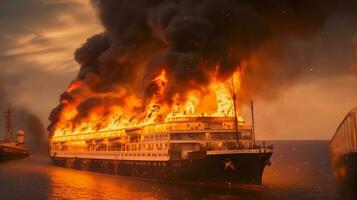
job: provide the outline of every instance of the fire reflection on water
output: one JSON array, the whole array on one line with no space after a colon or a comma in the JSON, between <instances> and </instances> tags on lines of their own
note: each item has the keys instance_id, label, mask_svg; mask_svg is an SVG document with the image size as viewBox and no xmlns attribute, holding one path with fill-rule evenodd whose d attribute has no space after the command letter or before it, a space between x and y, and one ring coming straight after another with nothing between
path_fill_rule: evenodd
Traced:
<instances>
[{"instance_id":1,"label":"fire reflection on water","mask_svg":"<svg viewBox=\"0 0 357 200\"><path fill-rule=\"evenodd\" d=\"M72 200L103 199L108 200L121 199L125 200L132 199L154 200L155 199L168 199L172 200L179 199L239 199L249 200L264 199L261 194L254 191L247 192L235 191L219 188L208 188L162 182L158 182L133 178L129 178L112 175L74 170L64 168L54 167L50 172L51 184L49 194L49 199L74 199Z\"/></svg>"},{"instance_id":2,"label":"fire reflection on water","mask_svg":"<svg viewBox=\"0 0 357 200\"><path fill-rule=\"evenodd\" d=\"M122 178L114 177L110 175L99 174L94 174L90 172L86 172L75 170L59 168L57 167L50 171L51 183L49 197L51 199L74 199L78 200L83 199L160 199L155 193L155 188L148 187L147 190L140 190L137 188L143 189L143 188L131 184L131 181L122 180Z\"/></svg>"},{"instance_id":3,"label":"fire reflection on water","mask_svg":"<svg viewBox=\"0 0 357 200\"><path fill-rule=\"evenodd\" d=\"M123 177L118 176L64 168L53 166L48 158L33 156L25 160L11 161L7 163L0 163L0 179L1 183L0 192L0 199L29 199L40 200L45 199L58 200L80 200L95 199L112 200L116 199L131 200L142 199L146 200L159 199L167 200L186 199L240 199L249 200L266 199L255 191L243 191L218 188L211 188L177 184L173 183L160 182Z\"/></svg>"}]
</instances>

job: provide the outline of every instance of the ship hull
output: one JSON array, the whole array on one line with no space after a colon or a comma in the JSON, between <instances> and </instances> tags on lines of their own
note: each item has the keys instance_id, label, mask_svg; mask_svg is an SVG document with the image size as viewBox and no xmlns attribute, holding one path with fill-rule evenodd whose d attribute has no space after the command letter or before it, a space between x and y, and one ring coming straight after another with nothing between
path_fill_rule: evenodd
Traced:
<instances>
[{"instance_id":1,"label":"ship hull","mask_svg":"<svg viewBox=\"0 0 357 200\"><path fill-rule=\"evenodd\" d=\"M262 183L262 177L265 166L268 164L272 153L268 152L264 153L250 153L230 154L208 155L203 158L197 159L174 160L164 161L147 161L95 159L83 158L51 157L54 164L59 166L105 173L127 176L170 181L187 182L210 183L235 184L245 184L258 185Z\"/></svg>"},{"instance_id":2,"label":"ship hull","mask_svg":"<svg viewBox=\"0 0 357 200\"><path fill-rule=\"evenodd\" d=\"M10 152L6 150L4 150L0 148L0 162L5 161L12 160L21 159L25 158L29 156L29 153L27 152L22 152L12 151Z\"/></svg>"}]
</instances>

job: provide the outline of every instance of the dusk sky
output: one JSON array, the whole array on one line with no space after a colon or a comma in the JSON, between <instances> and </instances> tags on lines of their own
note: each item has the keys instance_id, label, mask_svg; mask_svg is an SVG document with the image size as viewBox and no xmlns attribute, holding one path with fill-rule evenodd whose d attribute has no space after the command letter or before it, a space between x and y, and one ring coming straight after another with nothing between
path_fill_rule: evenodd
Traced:
<instances>
[{"instance_id":1,"label":"dusk sky","mask_svg":"<svg viewBox=\"0 0 357 200\"><path fill-rule=\"evenodd\" d=\"M357 106L357 12L341 11L341 13L329 15L318 34L302 39L284 38L284 53L279 58L271 58L268 63L276 63L277 66L286 65L298 66L299 70L293 75L270 77L287 80L280 83L287 83L268 90L263 96L255 99L256 128L257 138L265 140L294 139L330 139L341 120L348 111ZM58 104L60 95L77 75L80 66L74 60L74 51L78 48L91 36L104 30L91 3L85 0L9 0L0 2L0 109L4 109L10 106L25 108L39 117L46 126L49 124L48 117L52 109ZM246 106L243 110L243 115L249 122L250 114Z\"/></svg>"}]
</instances>

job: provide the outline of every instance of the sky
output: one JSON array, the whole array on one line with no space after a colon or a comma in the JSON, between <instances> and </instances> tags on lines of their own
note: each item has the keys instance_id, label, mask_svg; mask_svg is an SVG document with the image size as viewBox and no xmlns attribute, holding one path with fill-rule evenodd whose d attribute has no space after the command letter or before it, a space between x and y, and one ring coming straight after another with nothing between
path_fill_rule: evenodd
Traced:
<instances>
[{"instance_id":1,"label":"sky","mask_svg":"<svg viewBox=\"0 0 357 200\"><path fill-rule=\"evenodd\" d=\"M59 96L75 77L80 67L74 60L74 51L92 35L104 31L98 19L95 11L88 0L9 0L0 2L0 109L4 109L10 106L25 108L39 117L45 126L49 124L48 117L51 110L58 104ZM256 131L257 139L266 140L293 139L330 139L341 120L348 111L357 106L357 74L353 69L354 64L357 60L356 50L357 46L354 42L357 37L356 16L348 14L337 16L330 16L327 20L321 33L309 39L301 40L297 39L285 45L284 56L278 60L271 60L280 65L288 65L292 63L297 66L301 65L304 70L287 85L276 89L280 91L271 95L274 97L255 100ZM249 123L250 116L249 109L246 107L241 110ZM335 72L335 68L343 69Z\"/></svg>"}]
</instances>

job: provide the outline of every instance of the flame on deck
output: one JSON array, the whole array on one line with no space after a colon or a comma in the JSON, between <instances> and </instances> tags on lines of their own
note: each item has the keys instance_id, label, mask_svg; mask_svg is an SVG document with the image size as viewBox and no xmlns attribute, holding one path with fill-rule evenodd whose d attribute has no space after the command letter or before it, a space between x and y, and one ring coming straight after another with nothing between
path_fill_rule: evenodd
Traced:
<instances>
[{"instance_id":1,"label":"flame on deck","mask_svg":"<svg viewBox=\"0 0 357 200\"><path fill-rule=\"evenodd\" d=\"M65 106L56 125L52 132L54 138L66 135L72 135L113 130L147 125L172 121L176 118L191 117L234 117L234 102L232 98L233 87L236 92L239 91L241 81L240 72L236 71L231 77L224 81L220 81L216 80L215 75L212 75L212 80L208 86L199 91L197 90L192 90L184 94L177 93L173 95L171 103L166 102L163 97L166 86L170 80L167 76L166 72L163 68L160 74L151 81L155 91L146 102L135 94L131 94L123 88L109 94L114 97L119 98L124 102L119 107L117 104L109 105L104 101L102 106L98 106L88 111L85 117L82 117L80 121L76 120L78 113L78 106L82 99L92 95L90 90L86 91L86 85L81 81L74 81L67 89L68 93L74 92L78 87L85 91L86 96L77 95L77 99L68 102L64 100L62 102ZM238 114L238 123L244 123L244 119ZM147 105L143 110L137 111L139 107L144 104Z\"/></svg>"}]
</instances>

